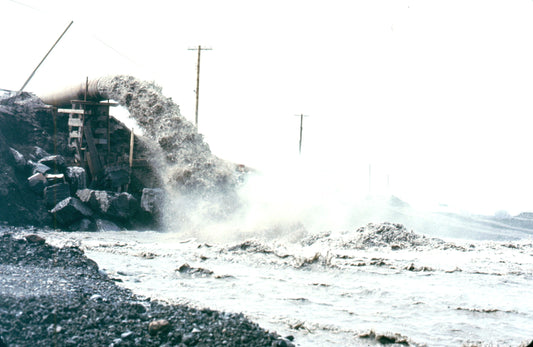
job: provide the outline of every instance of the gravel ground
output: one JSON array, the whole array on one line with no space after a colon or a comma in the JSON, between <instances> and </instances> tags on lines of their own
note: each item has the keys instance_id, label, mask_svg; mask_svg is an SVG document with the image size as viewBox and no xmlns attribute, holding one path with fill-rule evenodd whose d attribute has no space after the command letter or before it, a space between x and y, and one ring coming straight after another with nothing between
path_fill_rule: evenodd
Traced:
<instances>
[{"instance_id":1,"label":"gravel ground","mask_svg":"<svg viewBox=\"0 0 533 347\"><path fill-rule=\"evenodd\" d=\"M276 334L266 331L240 314L220 312L207 309L200 310L180 305L171 305L135 296L128 290L118 286L113 280L99 270L96 263L84 256L83 252L77 247L58 248L48 245L44 239L30 233L12 229L0 232L0 347L9 346L201 346L292 346L292 337L282 338Z\"/></svg>"}]
</instances>

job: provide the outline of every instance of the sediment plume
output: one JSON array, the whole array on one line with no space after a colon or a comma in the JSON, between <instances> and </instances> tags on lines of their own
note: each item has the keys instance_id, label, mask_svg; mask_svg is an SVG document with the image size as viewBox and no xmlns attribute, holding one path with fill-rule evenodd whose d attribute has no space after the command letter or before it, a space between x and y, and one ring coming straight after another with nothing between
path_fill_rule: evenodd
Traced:
<instances>
[{"instance_id":1,"label":"sediment plume","mask_svg":"<svg viewBox=\"0 0 533 347\"><path fill-rule=\"evenodd\" d=\"M100 93L124 106L143 130L145 138L153 148L151 162L158 171L167 193L166 220L167 228L175 229L187 224L191 225L201 221L223 218L238 206L235 189L238 182L237 166L213 155L209 147L195 126L182 116L178 105L170 98L164 96L161 87L152 82L142 81L130 76L121 75L98 79L98 89Z\"/></svg>"},{"instance_id":2,"label":"sediment plume","mask_svg":"<svg viewBox=\"0 0 533 347\"><path fill-rule=\"evenodd\" d=\"M98 88L100 93L114 100L128 109L130 114L142 128L146 137L158 144L164 153L166 167L162 174L168 183L172 184L182 193L206 194L234 189L236 182L235 165L220 159L212 154L207 143L203 140L203 136L199 134L196 127L182 116L178 105L174 103L172 99L164 96L161 87L152 82L141 81L131 76L120 75L111 77L98 79Z\"/></svg>"}]
</instances>

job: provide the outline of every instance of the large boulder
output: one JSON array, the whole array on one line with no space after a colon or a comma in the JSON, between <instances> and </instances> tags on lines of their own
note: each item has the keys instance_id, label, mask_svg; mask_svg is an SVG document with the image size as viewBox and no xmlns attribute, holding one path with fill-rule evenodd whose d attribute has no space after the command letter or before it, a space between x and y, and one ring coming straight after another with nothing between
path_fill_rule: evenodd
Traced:
<instances>
[{"instance_id":1,"label":"large boulder","mask_svg":"<svg viewBox=\"0 0 533 347\"><path fill-rule=\"evenodd\" d=\"M13 159L15 163L15 167L20 170L24 169L26 166L27 162L24 156L19 152L13 148L9 147L11 148L9 148L12 155Z\"/></svg>"},{"instance_id":2,"label":"large boulder","mask_svg":"<svg viewBox=\"0 0 533 347\"><path fill-rule=\"evenodd\" d=\"M83 202L87 204L96 212L100 214L115 219L126 220L135 216L139 209L139 204L136 198L130 194L125 192L121 193L116 193L99 190L83 189L77 191L76 194L80 199Z\"/></svg>"},{"instance_id":3,"label":"large boulder","mask_svg":"<svg viewBox=\"0 0 533 347\"><path fill-rule=\"evenodd\" d=\"M50 168L55 172L53 173L61 173L65 171L66 166L66 162L65 158L61 155L50 155L40 159L38 162L39 164L43 164Z\"/></svg>"},{"instance_id":4,"label":"large boulder","mask_svg":"<svg viewBox=\"0 0 533 347\"><path fill-rule=\"evenodd\" d=\"M44 175L52 171L52 169L46 165L42 163L35 162L31 160L29 160L28 163L30 165L32 172L32 174L40 173Z\"/></svg>"},{"instance_id":5,"label":"large boulder","mask_svg":"<svg viewBox=\"0 0 533 347\"><path fill-rule=\"evenodd\" d=\"M69 183L71 188L71 194L74 194L76 191L87 188L87 175L85 169L81 167L76 166L66 167L66 179Z\"/></svg>"},{"instance_id":6,"label":"large boulder","mask_svg":"<svg viewBox=\"0 0 533 347\"><path fill-rule=\"evenodd\" d=\"M68 229L71 231L80 231L84 232L89 231L96 231L96 226L94 222L91 219L87 218L82 218L82 219L70 225Z\"/></svg>"},{"instance_id":7,"label":"large boulder","mask_svg":"<svg viewBox=\"0 0 533 347\"><path fill-rule=\"evenodd\" d=\"M93 213L91 209L89 208L78 199L73 197L69 197L59 202L51 211L55 219L59 224L63 226L67 226L86 217L90 217Z\"/></svg>"},{"instance_id":8,"label":"large boulder","mask_svg":"<svg viewBox=\"0 0 533 347\"><path fill-rule=\"evenodd\" d=\"M41 173L36 173L28 178L27 181L30 188L35 194L42 195L45 187L47 186L47 180L45 176Z\"/></svg>"},{"instance_id":9,"label":"large boulder","mask_svg":"<svg viewBox=\"0 0 533 347\"><path fill-rule=\"evenodd\" d=\"M138 212L139 208L139 204L136 198L126 192L116 194L111 198L110 207L107 213L109 216L125 220L133 217Z\"/></svg>"},{"instance_id":10,"label":"large boulder","mask_svg":"<svg viewBox=\"0 0 533 347\"><path fill-rule=\"evenodd\" d=\"M44 188L44 198L45 204L47 208L52 208L61 201L69 197L70 195L70 188L68 184L64 183L60 183L52 185Z\"/></svg>"},{"instance_id":11,"label":"large boulder","mask_svg":"<svg viewBox=\"0 0 533 347\"><path fill-rule=\"evenodd\" d=\"M93 210L97 212L102 214L106 214L109 208L111 198L110 194L106 191L87 189L81 189L76 192L77 197L83 202L90 206Z\"/></svg>"},{"instance_id":12,"label":"large boulder","mask_svg":"<svg viewBox=\"0 0 533 347\"><path fill-rule=\"evenodd\" d=\"M30 158L35 161L37 161L45 157L49 156L51 155L42 148L38 146L34 146L30 154Z\"/></svg>"},{"instance_id":13,"label":"large boulder","mask_svg":"<svg viewBox=\"0 0 533 347\"><path fill-rule=\"evenodd\" d=\"M116 190L118 188L129 183L130 181L130 170L129 166L125 165L117 165L113 166L106 167L104 174L104 184L106 189Z\"/></svg>"},{"instance_id":14,"label":"large boulder","mask_svg":"<svg viewBox=\"0 0 533 347\"><path fill-rule=\"evenodd\" d=\"M96 227L96 231L102 232L111 231L122 231L122 228L120 227L116 224L111 221L103 219L97 219L95 222Z\"/></svg>"}]
</instances>

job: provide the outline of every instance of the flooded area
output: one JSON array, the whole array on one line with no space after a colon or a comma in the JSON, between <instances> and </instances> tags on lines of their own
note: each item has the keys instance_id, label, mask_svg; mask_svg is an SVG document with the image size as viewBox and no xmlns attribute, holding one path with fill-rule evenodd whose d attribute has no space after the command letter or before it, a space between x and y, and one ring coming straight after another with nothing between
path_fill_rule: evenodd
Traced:
<instances>
[{"instance_id":1,"label":"flooded area","mask_svg":"<svg viewBox=\"0 0 533 347\"><path fill-rule=\"evenodd\" d=\"M348 232L318 234L289 243L285 238L251 239L227 243L206 243L193 238L183 239L178 233L142 232L68 233L47 233L49 242L59 245L77 244L108 274L122 285L141 295L174 303L182 303L231 312L241 312L265 328L283 335L294 335L296 345L359 345L378 344L376 336L386 336L401 344L437 346L470 344L477 345L518 345L530 338L528 332L533 316L533 295L530 290L533 277L533 243L529 240L507 242L501 241L440 240L409 233L404 235L418 241L403 245L397 240L386 246L377 241L373 247L354 241L368 240L373 233L375 239L386 236L379 226L371 226ZM403 231L390 223L381 227L400 236Z\"/></svg>"}]
</instances>

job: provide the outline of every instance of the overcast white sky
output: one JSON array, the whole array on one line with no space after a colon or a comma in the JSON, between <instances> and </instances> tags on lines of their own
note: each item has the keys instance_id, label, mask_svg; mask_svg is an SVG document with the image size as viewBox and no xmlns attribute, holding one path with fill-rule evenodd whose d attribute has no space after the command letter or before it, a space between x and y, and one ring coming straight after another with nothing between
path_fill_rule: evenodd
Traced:
<instances>
[{"instance_id":1,"label":"overcast white sky","mask_svg":"<svg viewBox=\"0 0 533 347\"><path fill-rule=\"evenodd\" d=\"M311 168L315 185L322 179L355 182L368 189L368 165L372 164L372 189L378 192L390 191L410 202L445 203L475 212L492 213L500 208L515 213L533 209L532 115L533 109L533 0L475 1L396 0L342 1L74 1L0 0L0 88L18 90L37 64L72 19L75 23L25 89L38 93L103 75L123 73L154 81L163 86L165 95L171 96L188 119L194 120L196 53L186 49L200 45L214 49L202 53L199 129L205 136L215 154L223 158L261 168L271 165L283 166L298 155L299 114L304 113L303 157Z\"/></svg>"}]
</instances>

